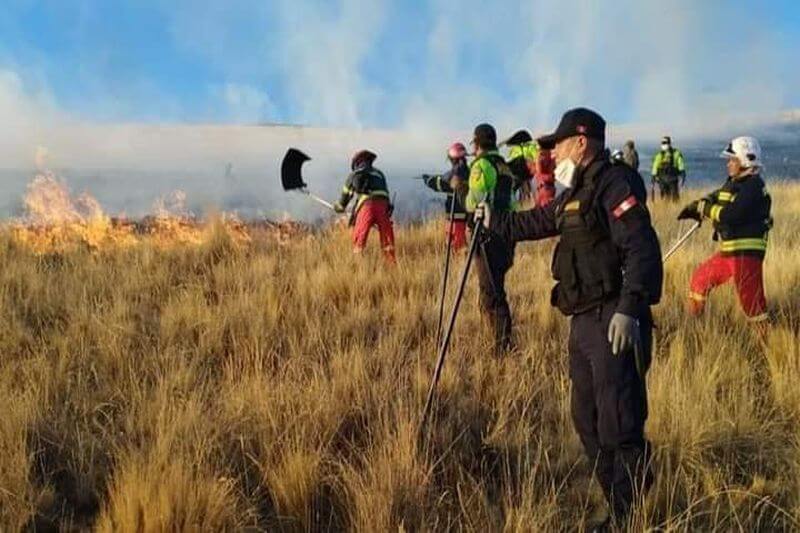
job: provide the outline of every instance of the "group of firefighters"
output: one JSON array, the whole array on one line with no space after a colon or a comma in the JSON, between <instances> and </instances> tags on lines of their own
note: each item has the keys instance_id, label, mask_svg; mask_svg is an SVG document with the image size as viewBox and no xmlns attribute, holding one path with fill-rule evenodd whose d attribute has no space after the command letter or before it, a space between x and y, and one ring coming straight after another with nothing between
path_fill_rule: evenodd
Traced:
<instances>
[{"instance_id":1,"label":"group of firefighters","mask_svg":"<svg viewBox=\"0 0 800 533\"><path fill-rule=\"evenodd\" d=\"M476 126L471 143L473 159L469 164L467 147L455 142L446 152L452 168L440 176L422 176L428 188L447 194L448 236L454 249L466 247L468 226L482 234L475 264L478 274L481 310L493 326L495 354L504 354L512 348L512 320L505 289L505 276L513 263L516 242L558 237L551 269L556 282L550 297L552 305L571 318L568 346L572 389L571 408L573 421L609 505L611 521L620 524L652 482L650 447L643 433L648 411L645 379L651 358L653 320L651 310L662 296L663 266L661 247L647 207L647 187L638 171L639 159L633 142L628 140L621 154L611 154L606 146L606 123L599 114L583 107L565 112L555 132L535 140L525 131L519 131L499 145L508 147L507 158L499 153L496 131L489 123ZM721 153L727 160L727 179L722 187L681 209L678 220L709 221L720 250L693 272L687 306L692 315L701 313L710 290L733 279L743 312L762 335L768 317L762 279L762 266L771 224L771 201L761 174L763 168L760 144L753 137L737 137ZM342 212L353 195L359 195L352 240L356 252L363 250L371 226L379 227L381 246L388 261L395 262L391 203L384 175L372 165L377 155L363 150L352 158L352 170L336 209ZM687 173L682 153L665 136L652 164L652 181L661 187L662 198L676 200Z\"/></svg>"}]
</instances>

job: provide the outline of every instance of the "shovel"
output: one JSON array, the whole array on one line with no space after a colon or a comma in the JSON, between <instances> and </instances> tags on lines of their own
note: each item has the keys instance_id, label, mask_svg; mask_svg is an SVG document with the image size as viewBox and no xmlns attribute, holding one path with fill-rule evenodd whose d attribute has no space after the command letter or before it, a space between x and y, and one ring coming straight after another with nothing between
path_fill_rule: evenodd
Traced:
<instances>
[{"instance_id":1,"label":"shovel","mask_svg":"<svg viewBox=\"0 0 800 533\"><path fill-rule=\"evenodd\" d=\"M283 159L281 167L281 183L285 191L297 191L307 196L318 203L331 210L335 210L333 204L330 203L307 190L307 185L302 178L302 164L312 159L301 151L291 147L287 152Z\"/></svg>"}]
</instances>

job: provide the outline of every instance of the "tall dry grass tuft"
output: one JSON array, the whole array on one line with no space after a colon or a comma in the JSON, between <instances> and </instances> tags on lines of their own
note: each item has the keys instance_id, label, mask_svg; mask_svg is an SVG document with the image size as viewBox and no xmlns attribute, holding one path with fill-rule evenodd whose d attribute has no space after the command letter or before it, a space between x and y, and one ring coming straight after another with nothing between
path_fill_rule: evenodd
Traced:
<instances>
[{"instance_id":1,"label":"tall dry grass tuft","mask_svg":"<svg viewBox=\"0 0 800 533\"><path fill-rule=\"evenodd\" d=\"M574 531L602 511L602 499L570 423L566 347L567 322L549 307L551 243L522 244L508 281L518 351L502 360L491 357L489 332L479 316L474 279L468 286L427 436L418 440L416 430L433 366L443 229L437 221L398 228L399 266L386 269L375 245L363 258L352 257L345 229L331 228L287 242L264 234L242 243L222 222L211 224L200 245L166 246L145 242L132 246L36 255L6 234L0 234L0 396L5 407L0 423L0 529L193 530L441 530ZM797 529L800 518L800 352L800 270L798 266L800 186L773 182L776 224L766 265L767 290L776 321L764 347L745 324L731 288L715 291L706 316L691 320L682 305L692 268L715 249L705 228L668 263L664 301L655 310L657 326L654 360L649 379L651 411L647 432L654 445L657 483L631 523L635 529L776 531ZM686 229L673 220L679 207L657 203L652 211L664 248ZM465 262L462 256L454 258L454 280Z\"/></svg>"}]
</instances>

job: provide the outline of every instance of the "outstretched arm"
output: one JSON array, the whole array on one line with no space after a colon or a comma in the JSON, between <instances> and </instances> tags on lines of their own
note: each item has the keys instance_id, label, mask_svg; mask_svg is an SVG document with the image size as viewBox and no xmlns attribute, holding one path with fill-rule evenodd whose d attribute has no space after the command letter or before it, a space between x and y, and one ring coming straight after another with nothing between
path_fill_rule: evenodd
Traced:
<instances>
[{"instance_id":1,"label":"outstretched arm","mask_svg":"<svg viewBox=\"0 0 800 533\"><path fill-rule=\"evenodd\" d=\"M340 198L334 205L334 210L338 212L343 212L354 195L354 191L352 182L353 178L352 173L346 180L341 193Z\"/></svg>"},{"instance_id":2,"label":"outstretched arm","mask_svg":"<svg viewBox=\"0 0 800 533\"><path fill-rule=\"evenodd\" d=\"M504 212L492 213L490 219L490 230L508 242L515 242L533 240L538 240L558 235L556 224L556 205L560 204L560 198L544 206L538 206L530 210L517 212Z\"/></svg>"}]
</instances>

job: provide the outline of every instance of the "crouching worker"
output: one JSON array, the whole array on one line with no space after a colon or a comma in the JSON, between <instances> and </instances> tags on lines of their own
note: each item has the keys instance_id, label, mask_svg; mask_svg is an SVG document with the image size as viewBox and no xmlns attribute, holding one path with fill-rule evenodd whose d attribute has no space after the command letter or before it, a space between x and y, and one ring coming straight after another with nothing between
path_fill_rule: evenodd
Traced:
<instances>
[{"instance_id":1,"label":"crouching worker","mask_svg":"<svg viewBox=\"0 0 800 533\"><path fill-rule=\"evenodd\" d=\"M356 205L351 216L350 224L353 228L352 237L354 253L361 253L366 245L370 230L373 226L377 226L379 232L382 251L387 262L392 264L396 262L393 226L391 218L393 207L390 200L386 179L383 173L372 165L377 155L367 150L363 150L356 153L351 160L351 172L344 185L340 199L334 206L335 212L342 213L354 195L357 195Z\"/></svg>"},{"instance_id":2,"label":"crouching worker","mask_svg":"<svg viewBox=\"0 0 800 533\"><path fill-rule=\"evenodd\" d=\"M569 341L569 373L572 384L571 411L574 424L609 506L611 517L621 526L652 481L649 446L643 433L648 410L645 376L651 362L652 318L650 309L661 297L663 273L660 246L646 206L646 190L640 175L624 163L612 163L605 147L605 120L593 111L580 107L567 112L554 133L538 139L540 146L552 149L556 162L555 179L566 188L552 203L531 210L511 213L487 212L489 206L483 203L480 209L491 232L510 243L560 236L552 264L556 284L551 293L551 303L571 319Z\"/></svg>"},{"instance_id":3,"label":"crouching worker","mask_svg":"<svg viewBox=\"0 0 800 533\"><path fill-rule=\"evenodd\" d=\"M422 176L426 185L434 191L447 193L447 198L445 206L448 218L447 234L454 251L458 252L466 247L466 212L464 203L469 175L466 146L459 142L455 142L449 148L447 154L448 159L451 165L451 169L442 175L433 176L427 175Z\"/></svg>"},{"instance_id":4,"label":"crouching worker","mask_svg":"<svg viewBox=\"0 0 800 533\"><path fill-rule=\"evenodd\" d=\"M765 322L768 318L763 284L762 265L767 247L767 235L772 225L771 212L771 199L760 173L762 168L761 150L758 141L751 137L738 137L731 142L721 155L727 159L727 170L729 177L724 185L705 198L692 202L680 212L678 219L711 220L714 230L714 239L720 241L720 250L695 269L691 279L688 307L690 314L697 315L702 314L709 293L716 287L733 280L741 307L748 319L753 322Z\"/></svg>"}]
</instances>

